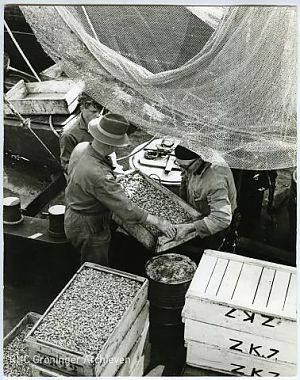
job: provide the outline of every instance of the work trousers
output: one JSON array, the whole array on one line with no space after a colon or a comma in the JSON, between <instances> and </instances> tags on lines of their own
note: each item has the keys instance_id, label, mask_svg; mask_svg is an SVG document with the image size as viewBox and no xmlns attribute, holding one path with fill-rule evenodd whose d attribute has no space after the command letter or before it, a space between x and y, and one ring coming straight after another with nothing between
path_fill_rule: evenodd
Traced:
<instances>
[{"instance_id":1,"label":"work trousers","mask_svg":"<svg viewBox=\"0 0 300 380\"><path fill-rule=\"evenodd\" d=\"M111 213L106 213L98 215L85 215L77 212L68 207L66 210L64 222L66 237L75 248L80 252L81 258L81 265L85 262L92 262L101 265L108 266L108 255L111 238L110 224L111 218Z\"/></svg>"}]
</instances>

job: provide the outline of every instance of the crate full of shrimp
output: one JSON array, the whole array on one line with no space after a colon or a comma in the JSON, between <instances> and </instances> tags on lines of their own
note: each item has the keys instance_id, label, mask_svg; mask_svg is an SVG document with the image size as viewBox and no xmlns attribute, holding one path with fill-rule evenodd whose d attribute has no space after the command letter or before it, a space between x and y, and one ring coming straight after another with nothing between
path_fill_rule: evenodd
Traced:
<instances>
[{"instance_id":1,"label":"crate full of shrimp","mask_svg":"<svg viewBox=\"0 0 300 380\"><path fill-rule=\"evenodd\" d=\"M32 312L28 312L22 319L4 338L3 343L3 371L5 376L10 377L14 376L17 377L21 376L26 377L31 376L31 369L27 346L26 347L25 338L26 336L33 327L38 321L42 315Z\"/></svg>"},{"instance_id":2,"label":"crate full of shrimp","mask_svg":"<svg viewBox=\"0 0 300 380\"><path fill-rule=\"evenodd\" d=\"M189 223L200 218L200 213L182 199L162 185L158 182L138 171L134 171L119 178L119 182L123 188L127 196L136 204L149 213L166 219L174 224ZM156 227L147 225L135 224L127 224L114 213L113 219L131 235L139 241L148 249L157 253L165 251L192 239L197 236L196 232L189 233L184 239L170 239L164 236Z\"/></svg>"},{"instance_id":3,"label":"crate full of shrimp","mask_svg":"<svg viewBox=\"0 0 300 380\"><path fill-rule=\"evenodd\" d=\"M35 368L42 368L57 372L64 376L114 376L119 370L140 336L148 322L149 309L147 300L148 282L145 278L86 262L79 269L73 277L45 312L39 321L26 337L29 357Z\"/></svg>"}]
</instances>

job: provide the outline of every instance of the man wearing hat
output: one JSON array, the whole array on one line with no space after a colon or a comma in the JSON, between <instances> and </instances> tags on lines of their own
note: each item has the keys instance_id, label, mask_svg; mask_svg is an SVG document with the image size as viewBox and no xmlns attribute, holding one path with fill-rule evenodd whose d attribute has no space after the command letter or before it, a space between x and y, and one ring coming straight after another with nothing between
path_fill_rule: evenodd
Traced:
<instances>
[{"instance_id":1,"label":"man wearing hat","mask_svg":"<svg viewBox=\"0 0 300 380\"><path fill-rule=\"evenodd\" d=\"M231 170L228 166L222 166L205 161L196 153L180 145L175 148L176 163L180 166L182 173L182 180L180 190L180 196L201 213L202 218L191 223L177 225L177 239L183 238L192 232L197 232L197 237L191 241L184 244L178 247L178 251L189 256L198 263L201 257L203 250L209 248L216 249L220 246L231 223L234 212L237 206L236 199L236 188Z\"/></svg>"},{"instance_id":2,"label":"man wearing hat","mask_svg":"<svg viewBox=\"0 0 300 380\"><path fill-rule=\"evenodd\" d=\"M88 142L92 141L92 137L88 131L88 124L90 120L99 116L99 111L102 107L86 94L81 94L78 100L80 107L81 113L77 118L66 125L62 134L60 137L60 154L61 166L67 174L67 170L70 157L71 154L76 145L81 142L88 141Z\"/></svg>"},{"instance_id":3,"label":"man wearing hat","mask_svg":"<svg viewBox=\"0 0 300 380\"><path fill-rule=\"evenodd\" d=\"M67 186L65 192L66 205L65 222L65 233L72 245L80 251L82 263L88 261L107 266L108 262L108 250L111 237L110 226L112 211L127 223L137 224L138 223L155 225L160 231L171 238L175 238L176 230L168 221L159 218L148 213L133 203L126 195L121 186L116 180L109 155L114 152L116 147L128 146L129 140L126 133L129 126L128 122L120 115L110 113L89 122L88 129L93 138L91 143L82 143L77 145L71 155L68 170Z\"/></svg>"}]
</instances>

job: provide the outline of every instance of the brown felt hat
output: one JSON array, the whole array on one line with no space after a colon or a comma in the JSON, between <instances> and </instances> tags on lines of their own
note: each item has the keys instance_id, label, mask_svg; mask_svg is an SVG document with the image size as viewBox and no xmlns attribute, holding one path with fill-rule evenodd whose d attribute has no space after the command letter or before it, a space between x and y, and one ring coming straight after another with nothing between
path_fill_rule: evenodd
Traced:
<instances>
[{"instance_id":1,"label":"brown felt hat","mask_svg":"<svg viewBox=\"0 0 300 380\"><path fill-rule=\"evenodd\" d=\"M117 114L109 113L105 115L91 120L88 125L88 129L93 138L105 144L113 146L126 146L130 143L126 132L129 128L129 124L123 116Z\"/></svg>"}]
</instances>

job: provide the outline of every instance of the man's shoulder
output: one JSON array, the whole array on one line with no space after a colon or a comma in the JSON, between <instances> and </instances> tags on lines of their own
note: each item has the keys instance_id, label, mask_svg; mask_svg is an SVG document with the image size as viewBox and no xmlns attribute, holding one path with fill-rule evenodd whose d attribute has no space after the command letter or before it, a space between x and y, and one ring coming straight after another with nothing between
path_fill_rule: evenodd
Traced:
<instances>
[{"instance_id":1,"label":"man's shoulder","mask_svg":"<svg viewBox=\"0 0 300 380\"><path fill-rule=\"evenodd\" d=\"M72 135L78 128L79 130L80 124L80 114L79 114L68 122L64 127L62 131L62 136L67 136Z\"/></svg>"}]
</instances>

